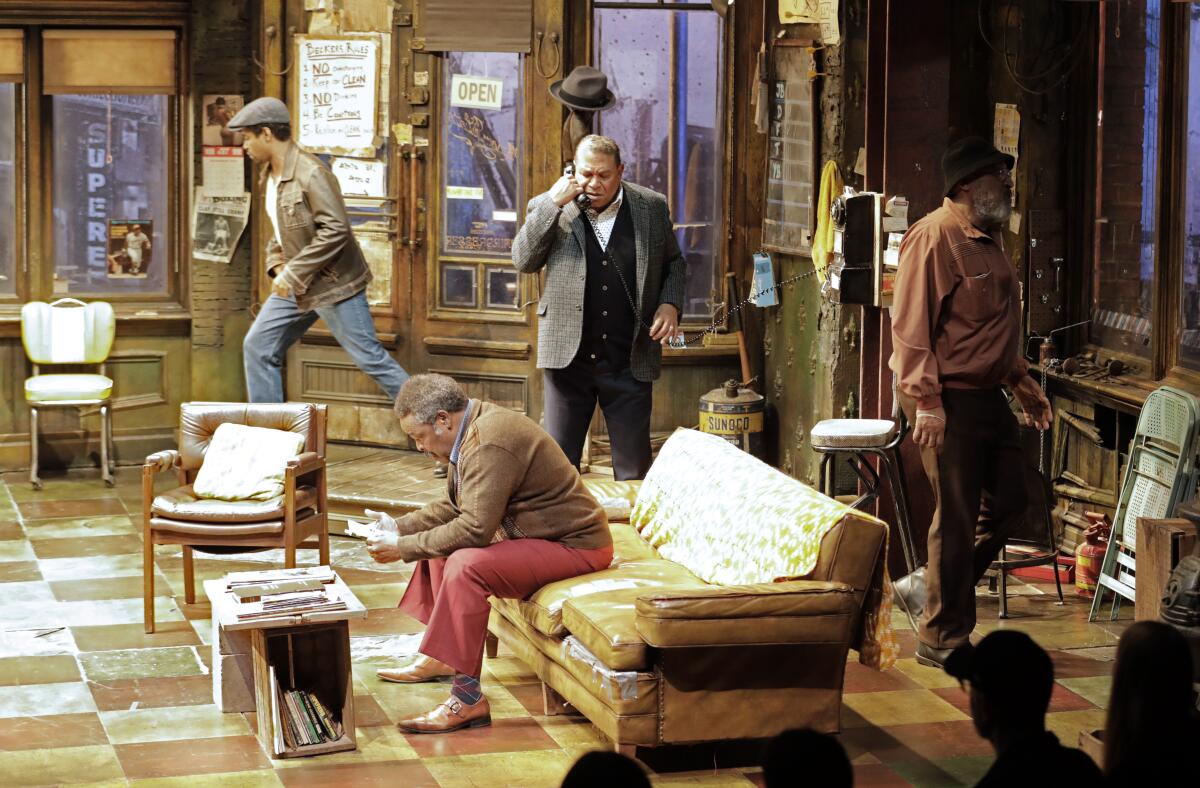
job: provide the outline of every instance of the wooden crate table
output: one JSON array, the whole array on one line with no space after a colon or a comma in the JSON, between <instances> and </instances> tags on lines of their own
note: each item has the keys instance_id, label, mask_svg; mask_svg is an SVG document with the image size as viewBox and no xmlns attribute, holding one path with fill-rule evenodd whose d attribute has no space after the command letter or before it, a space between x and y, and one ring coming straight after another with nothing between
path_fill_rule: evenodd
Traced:
<instances>
[{"instance_id":1,"label":"wooden crate table","mask_svg":"<svg viewBox=\"0 0 1200 788\"><path fill-rule=\"evenodd\" d=\"M367 610L338 576L332 585L349 607L345 610L293 614L251 621L238 621L238 601L227 588L224 578L206 581L203 586L211 603L214 626L214 693L220 706L227 710L257 710L258 737L265 752L276 758L301 757L355 749L354 705L349 640L349 620L366 618ZM278 747L275 718L285 713L280 707L272 683L272 673L287 688L312 691L341 725L342 735L337 740L293 747ZM253 670L253 699L238 698L239 657L244 665L246 655L234 653L249 635L248 653Z\"/></svg>"},{"instance_id":2,"label":"wooden crate table","mask_svg":"<svg viewBox=\"0 0 1200 788\"><path fill-rule=\"evenodd\" d=\"M1137 565L1136 580L1135 620L1158 620L1161 602L1172 571L1180 559L1191 554L1198 537L1197 526L1185 519L1164 519L1138 518L1136 544Z\"/></svg>"}]
</instances>

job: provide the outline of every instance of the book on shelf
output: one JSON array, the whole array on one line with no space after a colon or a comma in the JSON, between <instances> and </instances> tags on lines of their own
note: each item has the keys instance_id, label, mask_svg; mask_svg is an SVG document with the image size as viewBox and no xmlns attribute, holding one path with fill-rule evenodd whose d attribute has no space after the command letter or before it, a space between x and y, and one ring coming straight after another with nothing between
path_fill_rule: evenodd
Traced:
<instances>
[{"instance_id":1,"label":"book on shelf","mask_svg":"<svg viewBox=\"0 0 1200 788\"><path fill-rule=\"evenodd\" d=\"M273 749L275 756L283 753L289 746L294 747L294 743L288 744L280 708L280 696L274 666L269 666L269 682L271 690L271 700L270 709L273 731Z\"/></svg>"}]
</instances>

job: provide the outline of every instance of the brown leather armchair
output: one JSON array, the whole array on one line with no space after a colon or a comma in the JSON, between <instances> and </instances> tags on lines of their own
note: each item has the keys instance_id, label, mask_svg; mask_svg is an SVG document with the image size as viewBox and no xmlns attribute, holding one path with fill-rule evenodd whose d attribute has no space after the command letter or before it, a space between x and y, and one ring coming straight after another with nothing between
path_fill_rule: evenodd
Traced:
<instances>
[{"instance_id":1,"label":"brown leather armchair","mask_svg":"<svg viewBox=\"0 0 1200 788\"><path fill-rule=\"evenodd\" d=\"M286 568L296 566L296 549L318 547L321 565L330 562L327 520L326 437L326 406L304 403L256 404L196 402L181 405L179 449L162 451L148 456L143 466L144 616L146 634L154 632L154 546L158 544L183 544L183 566L186 603L195 603L193 547L283 548ZM225 422L295 432L307 436L303 452L286 464L284 494L268 500L225 501L197 498L191 488L216 428ZM174 469L180 486L158 496L153 492L156 474Z\"/></svg>"}]
</instances>

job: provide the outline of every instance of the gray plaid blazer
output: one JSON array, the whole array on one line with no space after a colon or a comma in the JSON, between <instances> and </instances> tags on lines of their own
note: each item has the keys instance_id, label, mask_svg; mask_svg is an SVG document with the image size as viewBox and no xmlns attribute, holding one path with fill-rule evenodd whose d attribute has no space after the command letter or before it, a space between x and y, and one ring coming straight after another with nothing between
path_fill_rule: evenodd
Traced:
<instances>
[{"instance_id":1,"label":"gray plaid blazer","mask_svg":"<svg viewBox=\"0 0 1200 788\"><path fill-rule=\"evenodd\" d=\"M576 355L581 340L587 263L585 249L587 219L574 201L559 209L546 192L528 202L525 221L512 243L512 260L518 271L535 274L545 267L545 287L538 305L538 338L537 367L559 369L567 367ZM624 199L628 201L635 234L636 264L636 299L643 322L650 324L659 305L669 302L682 312L685 280L685 261L677 243L665 196L646 188L624 181ZM636 325L629 366L635 378L648 383L658 378L661 370L661 344L651 340L644 325Z\"/></svg>"}]
</instances>

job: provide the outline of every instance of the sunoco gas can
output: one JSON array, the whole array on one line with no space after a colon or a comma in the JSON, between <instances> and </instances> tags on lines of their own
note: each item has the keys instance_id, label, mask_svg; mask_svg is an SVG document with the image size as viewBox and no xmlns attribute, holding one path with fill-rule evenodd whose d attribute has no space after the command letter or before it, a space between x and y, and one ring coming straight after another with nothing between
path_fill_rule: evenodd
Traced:
<instances>
[{"instance_id":1,"label":"sunoco gas can","mask_svg":"<svg viewBox=\"0 0 1200 788\"><path fill-rule=\"evenodd\" d=\"M722 387L710 391L701 397L699 403L699 426L701 431L718 436L760 459L764 456L763 436L764 416L764 397L748 388L742 388L736 380L728 380Z\"/></svg>"}]
</instances>

